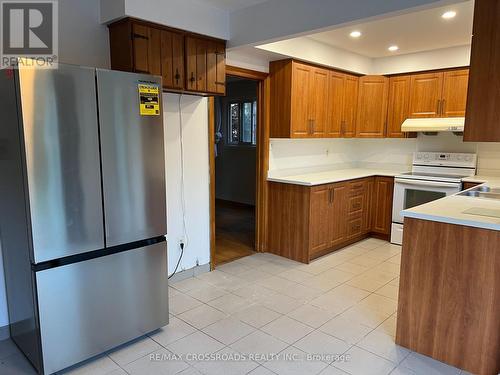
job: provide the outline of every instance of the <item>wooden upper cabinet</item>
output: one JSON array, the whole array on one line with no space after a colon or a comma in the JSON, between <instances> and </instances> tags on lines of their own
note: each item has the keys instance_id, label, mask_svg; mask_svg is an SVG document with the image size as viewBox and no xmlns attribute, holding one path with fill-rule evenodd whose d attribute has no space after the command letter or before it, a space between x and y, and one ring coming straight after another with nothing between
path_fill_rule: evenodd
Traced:
<instances>
[{"instance_id":1,"label":"wooden upper cabinet","mask_svg":"<svg viewBox=\"0 0 500 375\"><path fill-rule=\"evenodd\" d=\"M356 128L356 120L358 104L359 77L350 75L345 75L344 88L343 114L342 133L342 137L354 137Z\"/></svg>"},{"instance_id":2,"label":"wooden upper cabinet","mask_svg":"<svg viewBox=\"0 0 500 375\"><path fill-rule=\"evenodd\" d=\"M410 75L403 75L401 76L389 77L389 93L387 117L387 123L386 136L392 138L398 138L415 137L416 133L403 133L401 130L402 123L408 118L409 108L410 84Z\"/></svg>"},{"instance_id":3,"label":"wooden upper cabinet","mask_svg":"<svg viewBox=\"0 0 500 375\"><path fill-rule=\"evenodd\" d=\"M442 71L437 73L427 73L411 75L409 107L409 118L426 118L439 117L440 115L441 98L443 79Z\"/></svg>"},{"instance_id":4,"label":"wooden upper cabinet","mask_svg":"<svg viewBox=\"0 0 500 375\"><path fill-rule=\"evenodd\" d=\"M464 117L465 115L467 98L467 92L469 76L469 69L462 69L460 70L444 71L443 87L441 107L441 111L440 115L443 117Z\"/></svg>"},{"instance_id":5,"label":"wooden upper cabinet","mask_svg":"<svg viewBox=\"0 0 500 375\"><path fill-rule=\"evenodd\" d=\"M127 18L109 25L111 61L112 69L151 74L162 76L163 88L178 91L187 90L199 93L218 94L225 94L225 41L196 35L144 21Z\"/></svg>"},{"instance_id":6,"label":"wooden upper cabinet","mask_svg":"<svg viewBox=\"0 0 500 375\"><path fill-rule=\"evenodd\" d=\"M161 31L158 29L138 24L132 24L132 36L134 63L134 72L158 75L161 75L161 63L160 59L161 51Z\"/></svg>"},{"instance_id":7,"label":"wooden upper cabinet","mask_svg":"<svg viewBox=\"0 0 500 375\"><path fill-rule=\"evenodd\" d=\"M469 86L464 136L464 141L495 142L500 142L500 76L498 72L500 61L500 1L474 1L474 14Z\"/></svg>"},{"instance_id":8,"label":"wooden upper cabinet","mask_svg":"<svg viewBox=\"0 0 500 375\"><path fill-rule=\"evenodd\" d=\"M161 30L161 70L163 86L166 88L179 89L183 89L185 80L184 69L184 38L182 34L165 30Z\"/></svg>"},{"instance_id":9,"label":"wooden upper cabinet","mask_svg":"<svg viewBox=\"0 0 500 375\"><path fill-rule=\"evenodd\" d=\"M345 81L345 74L335 72L331 71L329 75L328 86L328 94L329 96L327 108L328 112L328 118L326 130L326 137L342 137L343 112Z\"/></svg>"},{"instance_id":10,"label":"wooden upper cabinet","mask_svg":"<svg viewBox=\"0 0 500 375\"><path fill-rule=\"evenodd\" d=\"M315 137L325 137L328 119L328 109L329 95L328 91L329 85L329 71L325 69L317 68L312 69L312 75L310 81L309 80L311 86L309 90L312 96L309 105L309 116L311 123L311 135Z\"/></svg>"},{"instance_id":11,"label":"wooden upper cabinet","mask_svg":"<svg viewBox=\"0 0 500 375\"><path fill-rule=\"evenodd\" d=\"M291 81L291 118L291 137L306 137L311 135L311 130L310 105L312 92L310 91L313 68L310 66L303 64L293 63ZM286 96L282 99L286 100Z\"/></svg>"},{"instance_id":12,"label":"wooden upper cabinet","mask_svg":"<svg viewBox=\"0 0 500 375\"><path fill-rule=\"evenodd\" d=\"M387 107L389 83L388 77L382 76L371 76L370 75L359 78L358 106L356 122L356 137L369 137L373 138L380 137L384 137L385 133L385 127L387 112Z\"/></svg>"}]
</instances>

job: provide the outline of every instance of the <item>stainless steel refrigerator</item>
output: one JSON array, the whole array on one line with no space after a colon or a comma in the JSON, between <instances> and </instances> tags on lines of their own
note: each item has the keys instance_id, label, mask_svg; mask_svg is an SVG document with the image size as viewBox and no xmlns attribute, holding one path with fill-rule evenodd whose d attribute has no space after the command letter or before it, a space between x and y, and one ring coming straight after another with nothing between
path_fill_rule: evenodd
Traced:
<instances>
[{"instance_id":1,"label":"stainless steel refrigerator","mask_svg":"<svg viewBox=\"0 0 500 375\"><path fill-rule=\"evenodd\" d=\"M161 77L59 64L58 69L36 69L23 67L21 63L18 69L0 70L0 233L4 263L11 337L39 372L49 374L99 354L163 326L168 323L165 179L163 126L161 104Z\"/></svg>"}]
</instances>

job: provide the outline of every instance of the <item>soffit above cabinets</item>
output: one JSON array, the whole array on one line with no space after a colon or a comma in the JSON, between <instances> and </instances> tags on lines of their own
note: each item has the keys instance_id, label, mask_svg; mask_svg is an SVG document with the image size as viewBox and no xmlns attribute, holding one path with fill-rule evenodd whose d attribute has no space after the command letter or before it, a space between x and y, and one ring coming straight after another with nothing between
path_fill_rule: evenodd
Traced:
<instances>
[{"instance_id":1,"label":"soffit above cabinets","mask_svg":"<svg viewBox=\"0 0 500 375\"><path fill-rule=\"evenodd\" d=\"M319 33L307 35L308 37L334 47L342 49L371 58L375 58L426 51L457 46L467 45L471 44L473 12L473 2L472 0L449 5L361 23L354 24ZM456 11L456 16L452 19L442 19L442 14L450 10ZM359 31L362 35L356 39L350 36L351 31ZM396 52L392 52L387 49L392 45L396 45L400 48Z\"/></svg>"}]
</instances>

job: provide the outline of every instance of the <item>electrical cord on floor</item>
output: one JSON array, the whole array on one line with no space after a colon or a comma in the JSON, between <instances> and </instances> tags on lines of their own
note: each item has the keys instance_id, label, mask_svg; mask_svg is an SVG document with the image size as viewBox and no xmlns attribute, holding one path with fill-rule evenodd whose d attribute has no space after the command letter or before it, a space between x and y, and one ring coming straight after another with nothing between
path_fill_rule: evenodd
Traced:
<instances>
[{"instance_id":1,"label":"electrical cord on floor","mask_svg":"<svg viewBox=\"0 0 500 375\"><path fill-rule=\"evenodd\" d=\"M185 194L184 161L184 154L182 120L182 105L181 107L182 94L180 94L178 100L179 122L180 149L181 179L181 208L182 214L183 236L183 240L179 244L181 252L175 268L171 275L167 277L169 279L174 276L177 271L184 254L184 249L188 243L188 238L186 222L186 213Z\"/></svg>"}]
</instances>

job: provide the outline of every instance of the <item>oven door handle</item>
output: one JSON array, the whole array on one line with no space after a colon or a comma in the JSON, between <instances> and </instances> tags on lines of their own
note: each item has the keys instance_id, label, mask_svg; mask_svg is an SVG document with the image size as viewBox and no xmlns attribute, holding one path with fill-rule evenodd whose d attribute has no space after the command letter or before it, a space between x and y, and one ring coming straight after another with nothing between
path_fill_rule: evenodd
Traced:
<instances>
[{"instance_id":1,"label":"oven door handle","mask_svg":"<svg viewBox=\"0 0 500 375\"><path fill-rule=\"evenodd\" d=\"M417 180L411 180L405 179L397 178L396 177L395 182L407 185L419 186L440 187L458 188L460 187L460 183L442 182L433 181Z\"/></svg>"}]
</instances>

